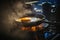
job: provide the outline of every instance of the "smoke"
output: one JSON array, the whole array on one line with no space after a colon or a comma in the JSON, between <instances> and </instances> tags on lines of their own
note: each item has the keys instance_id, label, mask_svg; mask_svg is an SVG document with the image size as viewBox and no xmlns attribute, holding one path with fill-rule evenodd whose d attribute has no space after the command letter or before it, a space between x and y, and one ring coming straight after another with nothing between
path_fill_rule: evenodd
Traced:
<instances>
[{"instance_id":1,"label":"smoke","mask_svg":"<svg viewBox=\"0 0 60 40\"><path fill-rule=\"evenodd\" d=\"M31 13L31 11L27 9L24 8L22 3L18 2L14 4L12 5L14 6L7 5L9 4L3 6L5 7L2 7L2 10L0 14L1 14L1 20L0 18L1 22L0 21L1 24L0 31L4 33L13 38L25 39L30 38L30 33L27 31L23 31L19 29L16 22L15 23L15 19L17 19L29 13Z\"/></svg>"}]
</instances>

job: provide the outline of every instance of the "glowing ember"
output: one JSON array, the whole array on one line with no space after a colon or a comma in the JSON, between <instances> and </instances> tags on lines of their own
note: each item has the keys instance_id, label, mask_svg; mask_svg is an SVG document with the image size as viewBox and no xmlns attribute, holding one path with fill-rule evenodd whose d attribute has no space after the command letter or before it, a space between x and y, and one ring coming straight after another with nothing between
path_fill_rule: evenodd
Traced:
<instances>
[{"instance_id":1,"label":"glowing ember","mask_svg":"<svg viewBox=\"0 0 60 40\"><path fill-rule=\"evenodd\" d=\"M36 26L35 26L31 27L32 32L33 31L36 31L36 29L37 31Z\"/></svg>"},{"instance_id":2,"label":"glowing ember","mask_svg":"<svg viewBox=\"0 0 60 40\"><path fill-rule=\"evenodd\" d=\"M24 31L24 30L31 31L37 31L38 29L42 30L43 29L43 25L42 24L37 27L35 26L29 27L21 27L20 29Z\"/></svg>"}]
</instances>

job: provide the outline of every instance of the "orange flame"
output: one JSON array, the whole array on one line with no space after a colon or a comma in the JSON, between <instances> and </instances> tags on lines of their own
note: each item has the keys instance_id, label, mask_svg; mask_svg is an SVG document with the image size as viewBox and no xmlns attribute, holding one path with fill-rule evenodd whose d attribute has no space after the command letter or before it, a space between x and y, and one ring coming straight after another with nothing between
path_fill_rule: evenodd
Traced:
<instances>
[{"instance_id":1,"label":"orange flame","mask_svg":"<svg viewBox=\"0 0 60 40\"><path fill-rule=\"evenodd\" d=\"M38 25L38 27L34 26L30 27L22 27L19 29L23 30L32 31L37 31L38 29L42 30L43 28L43 24L39 24L41 25Z\"/></svg>"},{"instance_id":2,"label":"orange flame","mask_svg":"<svg viewBox=\"0 0 60 40\"><path fill-rule=\"evenodd\" d=\"M36 29L37 31L36 26L35 26L31 27L32 32L33 31L36 31Z\"/></svg>"}]
</instances>

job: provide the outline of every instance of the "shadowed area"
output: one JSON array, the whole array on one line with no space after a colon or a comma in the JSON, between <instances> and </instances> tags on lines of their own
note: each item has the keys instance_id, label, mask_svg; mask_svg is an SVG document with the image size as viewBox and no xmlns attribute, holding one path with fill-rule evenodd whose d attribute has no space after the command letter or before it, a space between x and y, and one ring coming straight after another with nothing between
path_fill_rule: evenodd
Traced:
<instances>
[{"instance_id":1,"label":"shadowed area","mask_svg":"<svg viewBox=\"0 0 60 40\"><path fill-rule=\"evenodd\" d=\"M16 39L21 40L31 40L31 35L29 34L32 34L28 31L23 31L18 28L16 23L15 20L16 19L21 17L27 14L31 13L31 10L24 8L24 2L20 1L22 0L19 1L15 0L16 1L11 0L13 1L7 1L3 2L2 0L0 8L1 11L0 14L0 22L1 20L0 25L0 30L1 38L6 38L1 40L6 40L4 39L9 40L9 39L12 40L18 40Z\"/></svg>"}]
</instances>

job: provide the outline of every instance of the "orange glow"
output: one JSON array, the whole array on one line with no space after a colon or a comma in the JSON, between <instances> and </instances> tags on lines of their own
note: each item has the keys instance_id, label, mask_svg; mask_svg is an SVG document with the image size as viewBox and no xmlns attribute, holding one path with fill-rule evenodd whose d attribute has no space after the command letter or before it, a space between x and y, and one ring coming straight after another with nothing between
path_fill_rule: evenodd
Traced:
<instances>
[{"instance_id":1,"label":"orange glow","mask_svg":"<svg viewBox=\"0 0 60 40\"><path fill-rule=\"evenodd\" d=\"M32 31L36 31L36 26L34 26L32 27L31 28Z\"/></svg>"},{"instance_id":2,"label":"orange glow","mask_svg":"<svg viewBox=\"0 0 60 40\"><path fill-rule=\"evenodd\" d=\"M29 32L30 28L31 27L22 27L19 29L24 30L28 30Z\"/></svg>"},{"instance_id":3,"label":"orange glow","mask_svg":"<svg viewBox=\"0 0 60 40\"><path fill-rule=\"evenodd\" d=\"M25 18L20 18L22 22L23 21L25 22L30 21L30 17L23 17Z\"/></svg>"},{"instance_id":4,"label":"orange glow","mask_svg":"<svg viewBox=\"0 0 60 40\"><path fill-rule=\"evenodd\" d=\"M41 25L38 25L38 27L41 31L43 28L43 24L39 24Z\"/></svg>"},{"instance_id":5,"label":"orange glow","mask_svg":"<svg viewBox=\"0 0 60 40\"><path fill-rule=\"evenodd\" d=\"M21 30L25 30L25 27L21 27Z\"/></svg>"},{"instance_id":6,"label":"orange glow","mask_svg":"<svg viewBox=\"0 0 60 40\"><path fill-rule=\"evenodd\" d=\"M14 21L21 22L34 22L41 21L43 19L32 17L25 17L17 19Z\"/></svg>"},{"instance_id":7,"label":"orange glow","mask_svg":"<svg viewBox=\"0 0 60 40\"><path fill-rule=\"evenodd\" d=\"M29 17L24 17L22 18L16 19L17 22L26 22L30 21L31 18Z\"/></svg>"},{"instance_id":8,"label":"orange glow","mask_svg":"<svg viewBox=\"0 0 60 40\"><path fill-rule=\"evenodd\" d=\"M23 17L25 18L21 18L21 20L30 20L30 17Z\"/></svg>"},{"instance_id":9,"label":"orange glow","mask_svg":"<svg viewBox=\"0 0 60 40\"><path fill-rule=\"evenodd\" d=\"M37 31L38 29L42 30L43 28L43 24L38 25L36 28L36 26L28 27L22 27L19 29L23 30L32 31Z\"/></svg>"}]
</instances>

